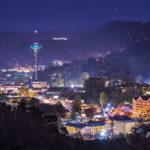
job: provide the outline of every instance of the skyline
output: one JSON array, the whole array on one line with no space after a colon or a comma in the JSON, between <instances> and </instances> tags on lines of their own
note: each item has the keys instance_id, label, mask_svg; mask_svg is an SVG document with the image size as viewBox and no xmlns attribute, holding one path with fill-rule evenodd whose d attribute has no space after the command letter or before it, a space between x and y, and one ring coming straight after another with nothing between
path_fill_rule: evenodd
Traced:
<instances>
[{"instance_id":1,"label":"skyline","mask_svg":"<svg viewBox=\"0 0 150 150\"><path fill-rule=\"evenodd\" d=\"M32 31L35 29L45 31L57 29L70 28L82 28L87 27L100 26L115 19L126 21L139 21L146 22L150 21L150 17L149 12L150 1L144 0L132 0L132 2L128 0L124 1L116 0L112 1L108 0L93 0L95 1L87 0L81 0L83 1L75 0L62 0L64 1L57 0L53 1L45 0L44 1L40 0L37 1L33 0L29 1L21 0L11 0L13 1L5 0L0 0L0 30L3 31Z\"/></svg>"}]
</instances>

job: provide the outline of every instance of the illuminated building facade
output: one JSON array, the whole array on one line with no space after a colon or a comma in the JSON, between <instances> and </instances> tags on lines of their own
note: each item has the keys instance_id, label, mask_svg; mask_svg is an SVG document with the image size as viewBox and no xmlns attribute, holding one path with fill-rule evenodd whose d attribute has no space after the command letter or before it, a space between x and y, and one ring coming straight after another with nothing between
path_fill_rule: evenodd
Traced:
<instances>
[{"instance_id":1,"label":"illuminated building facade","mask_svg":"<svg viewBox=\"0 0 150 150\"><path fill-rule=\"evenodd\" d=\"M40 89L44 88L48 88L49 86L47 82L45 81L35 81L37 82L33 81L32 83L32 87L35 88L42 88Z\"/></svg>"},{"instance_id":2,"label":"illuminated building facade","mask_svg":"<svg viewBox=\"0 0 150 150\"><path fill-rule=\"evenodd\" d=\"M114 121L114 134L118 135L122 133L123 134L129 134L131 132L132 128L136 126L137 122L135 120L131 119L117 119L115 120Z\"/></svg>"},{"instance_id":3,"label":"illuminated building facade","mask_svg":"<svg viewBox=\"0 0 150 150\"><path fill-rule=\"evenodd\" d=\"M141 96L137 98L133 98L132 107L132 109L133 117L138 118L138 117L142 117L144 119L150 119L150 96Z\"/></svg>"},{"instance_id":4,"label":"illuminated building facade","mask_svg":"<svg viewBox=\"0 0 150 150\"><path fill-rule=\"evenodd\" d=\"M86 140L93 140L95 139L95 135L99 133L101 133L105 131L110 130L110 126L108 124L101 122L95 122L97 123L91 122L93 123L88 123L84 124L80 123L69 123L65 125L67 126L65 126L70 136L73 136L79 133L81 134L83 139Z\"/></svg>"}]
</instances>

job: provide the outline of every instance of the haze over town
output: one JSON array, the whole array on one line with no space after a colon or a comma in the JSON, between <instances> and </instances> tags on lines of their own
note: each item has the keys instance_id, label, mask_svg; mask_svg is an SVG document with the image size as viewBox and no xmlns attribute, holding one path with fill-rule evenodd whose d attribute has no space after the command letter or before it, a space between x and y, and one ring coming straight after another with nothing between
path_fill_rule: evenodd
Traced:
<instances>
[{"instance_id":1,"label":"haze over town","mask_svg":"<svg viewBox=\"0 0 150 150\"><path fill-rule=\"evenodd\" d=\"M150 64L150 1L146 0L68 0L1 0L0 3L0 103L0 149L5 150L19 149L46 150L95 150L99 149L104 150L150 150L150 72L149 68Z\"/></svg>"}]
</instances>

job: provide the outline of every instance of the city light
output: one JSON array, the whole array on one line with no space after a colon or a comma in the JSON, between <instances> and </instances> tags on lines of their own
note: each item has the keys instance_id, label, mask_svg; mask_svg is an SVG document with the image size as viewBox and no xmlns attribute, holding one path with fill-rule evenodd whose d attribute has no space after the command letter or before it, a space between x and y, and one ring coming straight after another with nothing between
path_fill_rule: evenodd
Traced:
<instances>
[{"instance_id":1,"label":"city light","mask_svg":"<svg viewBox=\"0 0 150 150\"><path fill-rule=\"evenodd\" d=\"M52 39L55 41L67 41L69 39L66 37L53 37Z\"/></svg>"}]
</instances>

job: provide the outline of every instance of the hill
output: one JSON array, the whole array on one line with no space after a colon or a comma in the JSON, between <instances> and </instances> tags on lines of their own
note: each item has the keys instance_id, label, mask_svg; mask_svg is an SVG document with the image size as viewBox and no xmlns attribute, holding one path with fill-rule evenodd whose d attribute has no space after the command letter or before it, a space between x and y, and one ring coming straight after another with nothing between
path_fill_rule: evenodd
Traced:
<instances>
[{"instance_id":1,"label":"hill","mask_svg":"<svg viewBox=\"0 0 150 150\"><path fill-rule=\"evenodd\" d=\"M32 52L30 46L34 41L38 41L43 46L39 54L39 59L41 64L47 64L52 59L66 59L83 58L91 56L98 56L104 53L108 53L108 54L120 51L121 52L128 51L127 57L131 56L139 58L141 57L147 59L149 53L150 45L150 23L133 22L119 21L115 21L104 25L98 29L93 30L89 29L83 29L77 30L69 29L61 31L56 31L44 32L36 34L36 35L30 32L23 32L19 33L13 32L0 32L0 54L1 58L0 61L1 65L9 66L13 64L13 65L17 62L21 63L26 64L26 63L33 64L33 59ZM52 37L67 37L69 40L53 40Z\"/></svg>"}]
</instances>

